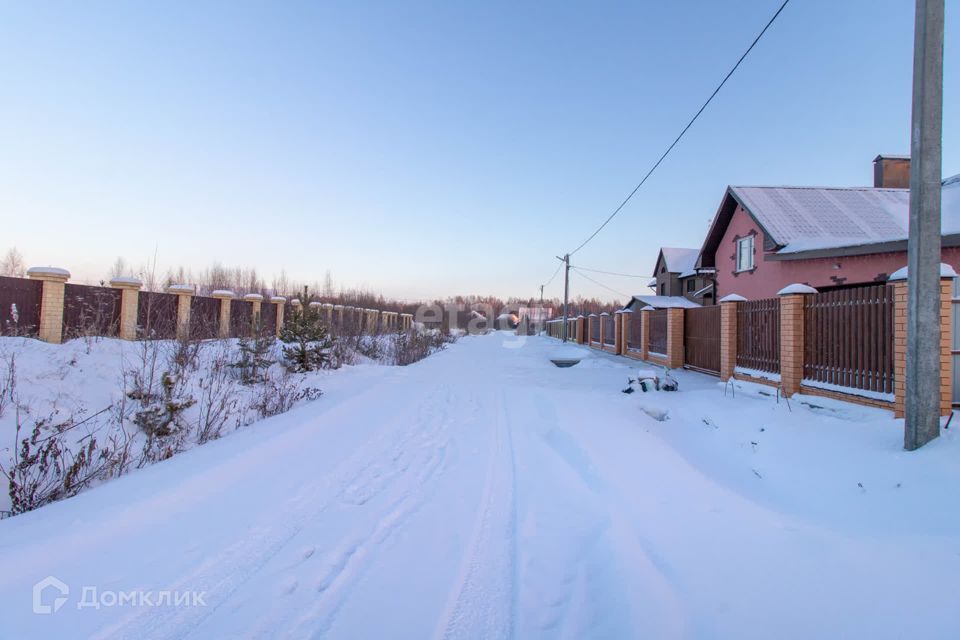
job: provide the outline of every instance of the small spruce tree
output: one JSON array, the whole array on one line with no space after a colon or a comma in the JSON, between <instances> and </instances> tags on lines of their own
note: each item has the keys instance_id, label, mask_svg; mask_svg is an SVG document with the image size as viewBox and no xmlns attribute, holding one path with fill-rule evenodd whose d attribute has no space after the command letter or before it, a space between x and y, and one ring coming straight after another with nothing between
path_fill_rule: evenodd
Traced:
<instances>
[{"instance_id":1,"label":"small spruce tree","mask_svg":"<svg viewBox=\"0 0 960 640\"><path fill-rule=\"evenodd\" d=\"M288 370L295 372L307 372L331 366L333 342L318 310L310 307L306 287L298 310L285 322L279 333L280 342L283 343L283 354Z\"/></svg>"},{"instance_id":2,"label":"small spruce tree","mask_svg":"<svg viewBox=\"0 0 960 640\"><path fill-rule=\"evenodd\" d=\"M238 339L239 359L230 365L239 371L241 383L246 384L253 384L263 381L270 366L275 360L271 357L274 351L275 337L264 331L264 325L259 315L253 322L253 338L242 337Z\"/></svg>"}]
</instances>

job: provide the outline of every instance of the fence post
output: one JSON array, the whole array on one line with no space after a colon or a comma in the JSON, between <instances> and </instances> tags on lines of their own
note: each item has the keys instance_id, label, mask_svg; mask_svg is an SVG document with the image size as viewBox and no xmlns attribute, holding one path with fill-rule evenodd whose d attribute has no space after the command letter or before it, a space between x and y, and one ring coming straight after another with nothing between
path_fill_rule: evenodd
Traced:
<instances>
[{"instance_id":1,"label":"fence post","mask_svg":"<svg viewBox=\"0 0 960 640\"><path fill-rule=\"evenodd\" d=\"M622 327L622 323L623 317L622 310L617 310L614 314L614 353L618 355L622 353L622 338L623 334Z\"/></svg>"},{"instance_id":2,"label":"fence post","mask_svg":"<svg viewBox=\"0 0 960 640\"><path fill-rule=\"evenodd\" d=\"M178 295L177 308L177 315L176 334L178 339L183 340L188 339L190 335L192 298L195 294L194 286L183 284L169 286L166 292Z\"/></svg>"},{"instance_id":3,"label":"fence post","mask_svg":"<svg viewBox=\"0 0 960 640\"><path fill-rule=\"evenodd\" d=\"M737 358L737 319L738 303L746 300L745 298L736 294L731 294L719 299L721 310L720 343L720 379L725 382L734 378Z\"/></svg>"},{"instance_id":4,"label":"fence post","mask_svg":"<svg viewBox=\"0 0 960 640\"><path fill-rule=\"evenodd\" d=\"M807 297L817 293L816 289L804 284L797 283L787 286L778 292L780 307L780 385L784 396L790 397L799 392L802 379L805 353L805 338L804 313Z\"/></svg>"},{"instance_id":5,"label":"fence post","mask_svg":"<svg viewBox=\"0 0 960 640\"><path fill-rule=\"evenodd\" d=\"M674 369L683 367L684 363L684 308L668 308L667 313L667 366Z\"/></svg>"},{"instance_id":6,"label":"fence post","mask_svg":"<svg viewBox=\"0 0 960 640\"><path fill-rule=\"evenodd\" d=\"M630 327L633 311L630 309L623 309L620 313L620 341L618 353L621 355L627 355L629 349Z\"/></svg>"},{"instance_id":7,"label":"fence post","mask_svg":"<svg viewBox=\"0 0 960 640\"><path fill-rule=\"evenodd\" d=\"M641 345L640 352L640 356L642 360L646 360L648 358L649 350L649 344L650 320L649 315L641 315L641 337L640 341ZM653 311L652 307L642 307L640 311L647 314Z\"/></svg>"},{"instance_id":8,"label":"fence post","mask_svg":"<svg viewBox=\"0 0 960 640\"><path fill-rule=\"evenodd\" d=\"M251 303L251 328L254 334L255 335L259 336L260 334L259 328L262 323L261 312L263 297L261 294L253 293L248 293L243 296L243 300Z\"/></svg>"},{"instance_id":9,"label":"fence post","mask_svg":"<svg viewBox=\"0 0 960 640\"><path fill-rule=\"evenodd\" d=\"M888 282L894 286L894 414L897 419L905 416L905 395L907 336L907 296L908 290L907 269L905 266L889 277ZM940 380L940 412L942 416L950 415L952 408L952 357L951 353L952 331L952 285L957 273L948 265L941 263L940 297L941 305L941 337L939 346L941 367Z\"/></svg>"},{"instance_id":10,"label":"fence post","mask_svg":"<svg viewBox=\"0 0 960 640\"><path fill-rule=\"evenodd\" d=\"M940 286L941 290L940 323L941 330L940 353L941 370L940 375L940 416L949 416L952 411L952 382L953 378L952 363L953 359L951 350L952 340L952 308L953 286L956 273L947 265L941 264L941 275Z\"/></svg>"},{"instance_id":11,"label":"fence post","mask_svg":"<svg viewBox=\"0 0 960 640\"><path fill-rule=\"evenodd\" d=\"M131 277L117 277L110 280L110 287L121 289L120 312L120 320L118 330L118 336L124 340L135 340L137 336L137 320L139 304L139 292L143 283L138 279Z\"/></svg>"},{"instance_id":12,"label":"fence post","mask_svg":"<svg viewBox=\"0 0 960 640\"><path fill-rule=\"evenodd\" d=\"M230 337L231 331L231 326L230 322L231 316L231 301L235 296L234 292L227 290L216 290L211 293L211 296L220 300L219 327L219 336L221 339Z\"/></svg>"},{"instance_id":13,"label":"fence post","mask_svg":"<svg viewBox=\"0 0 960 640\"><path fill-rule=\"evenodd\" d=\"M276 305L276 333L278 337L284 323L284 315L286 298L282 296L271 296L270 301Z\"/></svg>"},{"instance_id":14,"label":"fence post","mask_svg":"<svg viewBox=\"0 0 960 640\"><path fill-rule=\"evenodd\" d=\"M51 343L58 344L62 343L65 286L70 274L67 270L53 267L34 267L27 270L28 278L42 281L39 328L38 335L39 339Z\"/></svg>"}]
</instances>

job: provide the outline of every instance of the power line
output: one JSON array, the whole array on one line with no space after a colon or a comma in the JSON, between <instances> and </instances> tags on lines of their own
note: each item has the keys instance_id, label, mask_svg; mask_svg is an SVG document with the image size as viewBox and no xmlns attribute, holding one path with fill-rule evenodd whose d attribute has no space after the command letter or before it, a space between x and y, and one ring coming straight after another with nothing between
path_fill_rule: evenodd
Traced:
<instances>
[{"instance_id":1,"label":"power line","mask_svg":"<svg viewBox=\"0 0 960 640\"><path fill-rule=\"evenodd\" d=\"M544 283L540 286L544 287L548 286L556 277L563 265L563 263L560 263L555 271L549 279Z\"/></svg>"},{"instance_id":2,"label":"power line","mask_svg":"<svg viewBox=\"0 0 960 640\"><path fill-rule=\"evenodd\" d=\"M571 269L577 271L580 276L607 290L612 292L620 296L625 297L629 299L633 297L632 295L623 293L605 285L581 272L579 268L571 266Z\"/></svg>"},{"instance_id":3,"label":"power line","mask_svg":"<svg viewBox=\"0 0 960 640\"><path fill-rule=\"evenodd\" d=\"M647 275L641 275L620 273L587 268L579 266L574 267L582 271L586 271L590 272L603 274L608 275L636 278L650 278L653 276Z\"/></svg>"},{"instance_id":4,"label":"power line","mask_svg":"<svg viewBox=\"0 0 960 640\"><path fill-rule=\"evenodd\" d=\"M692 118L630 193L604 222L582 243L569 254L572 255L576 253L592 240L624 207L632 198L659 166L678 143L733 74L785 8L790 0L785 0L749 46Z\"/></svg>"}]
</instances>

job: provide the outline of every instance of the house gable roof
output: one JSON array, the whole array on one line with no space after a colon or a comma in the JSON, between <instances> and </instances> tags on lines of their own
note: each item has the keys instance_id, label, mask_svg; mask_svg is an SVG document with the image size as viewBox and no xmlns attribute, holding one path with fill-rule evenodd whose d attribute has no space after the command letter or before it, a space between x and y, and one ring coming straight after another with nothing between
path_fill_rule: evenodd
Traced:
<instances>
[{"instance_id":1,"label":"house gable roof","mask_svg":"<svg viewBox=\"0 0 960 640\"><path fill-rule=\"evenodd\" d=\"M871 246L906 241L909 215L909 189L794 187L747 187L729 186L726 192L703 245L699 267L715 267L715 251L738 205L742 207L761 228L765 236L764 249L786 259L810 252L828 254L858 246L861 253L869 253ZM960 233L960 178L956 176L943 182L942 211L942 229L945 236Z\"/></svg>"},{"instance_id":2,"label":"house gable roof","mask_svg":"<svg viewBox=\"0 0 960 640\"><path fill-rule=\"evenodd\" d=\"M658 274L661 262L665 265L667 273L676 273L683 277L693 275L695 266L699 253L699 249L662 247L660 250L654 269L654 277Z\"/></svg>"}]
</instances>

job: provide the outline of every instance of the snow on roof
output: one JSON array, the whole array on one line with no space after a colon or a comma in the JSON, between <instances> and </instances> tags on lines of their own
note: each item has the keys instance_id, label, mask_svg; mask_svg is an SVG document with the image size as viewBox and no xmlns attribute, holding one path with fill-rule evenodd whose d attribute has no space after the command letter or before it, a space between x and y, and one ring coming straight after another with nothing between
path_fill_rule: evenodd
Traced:
<instances>
[{"instance_id":1,"label":"snow on roof","mask_svg":"<svg viewBox=\"0 0 960 640\"><path fill-rule=\"evenodd\" d=\"M647 295L635 295L633 300L655 308L696 308L703 306L682 296L669 296Z\"/></svg>"},{"instance_id":2,"label":"snow on roof","mask_svg":"<svg viewBox=\"0 0 960 640\"><path fill-rule=\"evenodd\" d=\"M730 187L734 195L757 220L776 244L782 246L778 253L786 254L814 250L847 247L905 240L907 236L909 209L909 189L796 187L740 187ZM942 205L942 234L960 233L960 176L953 176L943 182Z\"/></svg>"},{"instance_id":3,"label":"snow on roof","mask_svg":"<svg viewBox=\"0 0 960 640\"><path fill-rule=\"evenodd\" d=\"M681 277L685 277L694 273L694 268L700 249L662 247L661 250L668 273L679 273Z\"/></svg>"}]
</instances>

